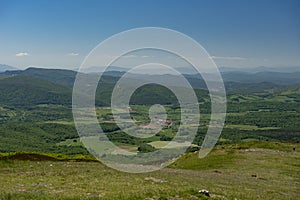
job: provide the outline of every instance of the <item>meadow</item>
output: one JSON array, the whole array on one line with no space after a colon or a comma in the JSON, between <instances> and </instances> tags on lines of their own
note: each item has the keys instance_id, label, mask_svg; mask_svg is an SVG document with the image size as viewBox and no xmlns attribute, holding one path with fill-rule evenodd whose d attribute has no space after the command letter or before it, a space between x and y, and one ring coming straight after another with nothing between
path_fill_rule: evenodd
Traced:
<instances>
[{"instance_id":1,"label":"meadow","mask_svg":"<svg viewBox=\"0 0 300 200\"><path fill-rule=\"evenodd\" d=\"M1 182L0 199L126 199L178 200L189 199L245 199L299 199L300 171L300 145L292 143L276 143L252 142L240 144L220 146L216 147L205 159L199 159L197 153L189 153L179 159L167 168L155 172L139 174L130 174L111 169L87 157L80 161L75 159L61 158L57 160L57 155L50 155L46 157L33 156L29 159L22 160L22 156L12 159L7 158L0 161ZM210 191L210 198L198 193L202 188Z\"/></svg>"}]
</instances>

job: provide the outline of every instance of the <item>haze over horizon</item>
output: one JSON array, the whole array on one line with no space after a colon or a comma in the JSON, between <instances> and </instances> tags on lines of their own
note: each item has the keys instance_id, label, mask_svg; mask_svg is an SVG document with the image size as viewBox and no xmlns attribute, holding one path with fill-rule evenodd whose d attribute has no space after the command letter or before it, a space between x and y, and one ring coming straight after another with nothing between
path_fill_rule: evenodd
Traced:
<instances>
[{"instance_id":1,"label":"haze over horizon","mask_svg":"<svg viewBox=\"0 0 300 200\"><path fill-rule=\"evenodd\" d=\"M9 65L24 69L30 66L46 68L55 68L76 69L82 62L87 54L102 41L115 34L129 29L141 27L163 27L179 31L193 38L205 48L219 67L254 68L262 66L269 67L281 67L300 66L299 54L300 50L300 2L295 0L282 1L276 0L250 1L238 1L232 0L224 2L208 1L191 1L187 2L181 1L147 1L143 2L135 1L111 1L107 2L93 1L39 1L11 1L0 1L0 24L1 28L0 37L0 63ZM134 57L126 57L128 66L132 65ZM102 55L110 58L116 55ZM174 67L181 65L174 61Z\"/></svg>"}]
</instances>

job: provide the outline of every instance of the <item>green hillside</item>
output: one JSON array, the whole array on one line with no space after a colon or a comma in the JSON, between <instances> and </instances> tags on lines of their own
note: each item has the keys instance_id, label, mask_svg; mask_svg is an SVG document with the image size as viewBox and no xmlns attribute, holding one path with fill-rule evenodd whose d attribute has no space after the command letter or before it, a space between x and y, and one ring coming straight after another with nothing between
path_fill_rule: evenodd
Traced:
<instances>
[{"instance_id":1,"label":"green hillside","mask_svg":"<svg viewBox=\"0 0 300 200\"><path fill-rule=\"evenodd\" d=\"M75 72L68 70L54 70L30 68L24 71L14 71L5 73L6 75L1 76L0 81L0 105L21 106L29 106L41 104L54 104L67 105L71 106L72 90ZM156 104L176 104L177 100L174 94L170 90L165 87L157 85L146 85L139 88L132 97L131 102L134 104L145 104L149 105ZM112 91L119 77L104 75L101 79L98 85L100 86L96 93L96 105L101 106L106 106L110 105ZM206 90L196 89L196 93L200 101L208 101L208 94ZM90 77L95 75L86 75ZM10 76L9 73L13 73Z\"/></svg>"},{"instance_id":2,"label":"green hillside","mask_svg":"<svg viewBox=\"0 0 300 200\"><path fill-rule=\"evenodd\" d=\"M71 104L71 89L51 82L44 79L32 77L20 76L14 76L12 77L8 77L0 80L0 105L21 106L33 105L44 104L59 104L64 105Z\"/></svg>"},{"instance_id":3,"label":"green hillside","mask_svg":"<svg viewBox=\"0 0 300 200\"><path fill-rule=\"evenodd\" d=\"M8 71L1 73L1 76L28 76L33 77L42 78L55 83L70 87L72 87L74 82L75 78L77 72L71 70L55 69L31 68L33 67L23 70Z\"/></svg>"},{"instance_id":4,"label":"green hillside","mask_svg":"<svg viewBox=\"0 0 300 200\"><path fill-rule=\"evenodd\" d=\"M53 154L2 154L0 158L5 159L0 161L0 182L4 183L0 189L0 199L71 199L75 200L84 199L127 200L230 200L238 199L249 200L257 199L272 200L298 199L299 193L300 170L299 165L300 148L299 144L281 143L264 143L255 142L236 145L216 147L205 159L199 159L197 153L190 153L182 157L169 167L155 172L139 174L131 174L117 171L109 168L98 162L73 162L91 158L80 156L63 157ZM210 197L198 193L202 188L209 191Z\"/></svg>"}]
</instances>

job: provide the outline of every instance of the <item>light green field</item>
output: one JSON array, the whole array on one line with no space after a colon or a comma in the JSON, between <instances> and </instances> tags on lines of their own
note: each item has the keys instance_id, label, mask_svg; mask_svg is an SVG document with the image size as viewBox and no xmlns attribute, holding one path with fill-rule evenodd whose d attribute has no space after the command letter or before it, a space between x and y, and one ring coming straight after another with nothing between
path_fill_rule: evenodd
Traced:
<instances>
[{"instance_id":1,"label":"light green field","mask_svg":"<svg viewBox=\"0 0 300 200\"><path fill-rule=\"evenodd\" d=\"M50 123L53 124L51 123L66 125L74 125L74 121L61 121L55 120L57 121L47 121L43 123Z\"/></svg>"},{"instance_id":2,"label":"light green field","mask_svg":"<svg viewBox=\"0 0 300 200\"><path fill-rule=\"evenodd\" d=\"M1 185L0 192L0 199L100 199L114 199L144 199L155 199L186 200L208 199L197 192L202 189L209 190L213 199L241 199L245 200L262 199L266 200L295 199L299 199L300 173L300 144L268 143L243 143L239 145L220 146L203 159L199 159L197 153L186 154L168 168L156 172L140 174L129 174L110 169L98 162L44 161L36 161L4 160L0 161L0 181Z\"/></svg>"},{"instance_id":3,"label":"light green field","mask_svg":"<svg viewBox=\"0 0 300 200\"><path fill-rule=\"evenodd\" d=\"M278 127L258 127L254 125L237 125L229 124L231 125L226 125L225 128L237 129L242 130L272 130L281 129Z\"/></svg>"},{"instance_id":4,"label":"light green field","mask_svg":"<svg viewBox=\"0 0 300 200\"><path fill-rule=\"evenodd\" d=\"M0 107L0 117L3 116L1 117L5 116L10 117L15 117L16 116L16 112L12 110L7 109L2 107Z\"/></svg>"},{"instance_id":5,"label":"light green field","mask_svg":"<svg viewBox=\"0 0 300 200\"><path fill-rule=\"evenodd\" d=\"M101 141L99 140L99 136L88 136L90 137L85 137L74 139L68 139L64 141L57 143L58 146L84 146L84 145L81 141L86 142L84 143L89 145L87 147L91 148L96 152L105 152L113 154L117 154L121 152L118 149L114 150L110 150L110 144L109 142ZM120 143L113 143L118 147L127 151L136 153L138 147L133 145L126 144Z\"/></svg>"},{"instance_id":6,"label":"light green field","mask_svg":"<svg viewBox=\"0 0 300 200\"><path fill-rule=\"evenodd\" d=\"M81 137L81 141L85 144L89 144L87 146L91 148L96 152L104 152L111 153L109 146L110 148L110 142L106 142L102 141L99 140L99 136L90 136L88 137Z\"/></svg>"},{"instance_id":7,"label":"light green field","mask_svg":"<svg viewBox=\"0 0 300 200\"><path fill-rule=\"evenodd\" d=\"M237 99L240 101L238 102L244 102L257 100L261 99L257 96L253 95L231 95L230 98L230 100Z\"/></svg>"},{"instance_id":8,"label":"light green field","mask_svg":"<svg viewBox=\"0 0 300 200\"><path fill-rule=\"evenodd\" d=\"M247 114L247 112L242 112L238 113L226 113L226 115L227 117L232 116L243 116Z\"/></svg>"},{"instance_id":9,"label":"light green field","mask_svg":"<svg viewBox=\"0 0 300 200\"><path fill-rule=\"evenodd\" d=\"M221 142L227 142L232 140L228 139L220 137L219 140Z\"/></svg>"},{"instance_id":10,"label":"light green field","mask_svg":"<svg viewBox=\"0 0 300 200\"><path fill-rule=\"evenodd\" d=\"M294 100L294 98L291 98L287 96L281 95L276 95L276 96L264 99L268 101L272 101L287 102L288 101L293 102Z\"/></svg>"},{"instance_id":11,"label":"light green field","mask_svg":"<svg viewBox=\"0 0 300 200\"><path fill-rule=\"evenodd\" d=\"M149 143L147 143L154 147L158 149L165 147L168 148L175 148L182 147L191 146L188 144L190 144L189 142L185 142L181 143L172 141L154 141ZM198 146L196 145L190 145L193 146ZM169 146L166 146L167 145Z\"/></svg>"},{"instance_id":12,"label":"light green field","mask_svg":"<svg viewBox=\"0 0 300 200\"><path fill-rule=\"evenodd\" d=\"M82 141L81 143L80 139L67 139L67 140L57 143L58 146L83 146Z\"/></svg>"},{"instance_id":13,"label":"light green field","mask_svg":"<svg viewBox=\"0 0 300 200\"><path fill-rule=\"evenodd\" d=\"M111 145L111 142L105 141L101 141L99 140L99 136L90 136L88 137L81 137L81 142L85 144L86 146L86 148L90 148L93 149L94 152L99 152L104 153L102 152L113 154L126 154L126 151L128 151L128 154L136 153L137 151L137 147L135 146L122 144L116 143L115 145L119 147L121 149L112 149Z\"/></svg>"}]
</instances>

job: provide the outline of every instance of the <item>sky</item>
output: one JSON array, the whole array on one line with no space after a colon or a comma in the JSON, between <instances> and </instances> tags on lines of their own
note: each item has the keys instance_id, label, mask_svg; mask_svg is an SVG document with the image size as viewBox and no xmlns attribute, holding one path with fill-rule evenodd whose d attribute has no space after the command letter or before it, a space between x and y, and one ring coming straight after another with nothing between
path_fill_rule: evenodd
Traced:
<instances>
[{"instance_id":1,"label":"sky","mask_svg":"<svg viewBox=\"0 0 300 200\"><path fill-rule=\"evenodd\" d=\"M80 1L62 0L28 0L24 1L8 0L0 0L0 64L6 64L22 69L32 66L41 67L74 69L81 65L84 59L94 47L104 40L115 34L130 29L142 27L161 27L175 30L183 33L194 39L203 46L218 66L244 68L264 66L279 67L300 66L300 1L296 0L228 0L224 1L216 0L124 0L95 1L85 0Z\"/></svg>"}]
</instances>

